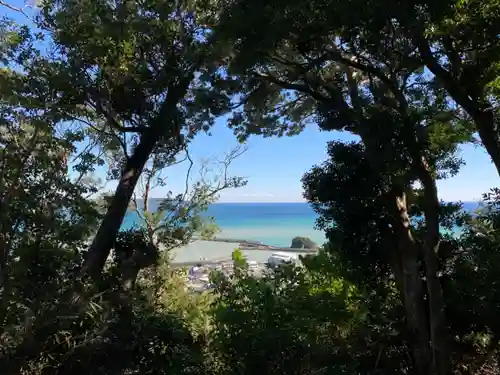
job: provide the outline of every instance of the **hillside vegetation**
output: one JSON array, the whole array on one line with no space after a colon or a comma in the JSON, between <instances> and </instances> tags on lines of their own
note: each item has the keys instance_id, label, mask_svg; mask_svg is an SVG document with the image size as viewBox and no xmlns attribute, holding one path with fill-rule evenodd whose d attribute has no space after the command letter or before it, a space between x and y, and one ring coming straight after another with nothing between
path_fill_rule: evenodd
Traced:
<instances>
[{"instance_id":1,"label":"hillside vegetation","mask_svg":"<svg viewBox=\"0 0 500 375\"><path fill-rule=\"evenodd\" d=\"M19 8L5 0L0 5L7 16L0 24L0 375L158 374L181 375L499 374L500 312L500 190L495 188L484 193L481 210L472 216L458 203L441 202L437 182L455 176L468 161L459 152L462 145L473 144L483 148L500 174L499 72L500 66L500 4L499 0L426 1L290 0L176 0L43 0L34 8ZM199 238L213 238L219 228L202 214L223 190L244 187L246 179L228 173L230 164L246 151L244 145L193 170L192 139L210 131L216 119L225 122L242 144L250 137L298 136L306 125L352 134L356 142L332 141L325 145L328 157L303 176L304 195L318 216L316 225L328 238L317 255L304 256L301 266L285 265L256 280L242 257L235 257L235 276L212 275L214 291L195 295L187 290L184 271L170 267L170 251ZM148 207L150 192L157 186L170 191L170 168L181 163L188 166L184 192L170 192L155 210ZM142 224L126 231L120 230L125 214L134 209ZM103 194L105 183L113 180L114 194ZM303 247L315 245L300 238Z\"/></svg>"}]
</instances>

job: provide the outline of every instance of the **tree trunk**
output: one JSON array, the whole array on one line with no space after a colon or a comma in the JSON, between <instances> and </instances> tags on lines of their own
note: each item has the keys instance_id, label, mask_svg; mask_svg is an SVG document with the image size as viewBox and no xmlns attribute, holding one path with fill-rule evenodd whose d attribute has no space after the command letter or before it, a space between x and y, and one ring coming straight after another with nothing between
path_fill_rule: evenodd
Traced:
<instances>
[{"instance_id":1,"label":"tree trunk","mask_svg":"<svg viewBox=\"0 0 500 375\"><path fill-rule=\"evenodd\" d=\"M411 337L410 345L412 349L417 375L427 375L431 374L432 367L428 324L426 304L424 299L423 282L420 275L420 247L413 237L411 230L411 225L407 207L406 195L403 188L394 185L388 195L386 207L391 214L392 225L396 239L398 254L392 256L391 261L395 278L399 283L398 287L405 310L407 328L409 337ZM365 146L366 152L375 171L383 170L380 164L384 162L377 156L377 148L369 134L364 133L362 128L359 133Z\"/></svg>"},{"instance_id":2,"label":"tree trunk","mask_svg":"<svg viewBox=\"0 0 500 375\"><path fill-rule=\"evenodd\" d=\"M419 375L428 375L432 373L431 357L430 353L428 324L424 298L423 297L423 284L420 275L419 256L420 250L418 245L412 235L410 228L410 222L407 210L406 196L404 192L398 189L394 189L391 193L390 199L394 222L394 228L396 236L398 240L398 249L400 253L402 277L403 283L402 287L403 293L402 299L404 304L409 335L413 340L411 343L416 370Z\"/></svg>"},{"instance_id":3,"label":"tree trunk","mask_svg":"<svg viewBox=\"0 0 500 375\"><path fill-rule=\"evenodd\" d=\"M416 370L419 375L428 375L432 373L433 367L430 347L429 328L426 303L424 297L423 282L420 275L420 264L421 246L414 239L411 230L411 224L407 208L406 195L403 187L394 185L388 195L387 209L391 212L394 233L396 237L399 254L392 257L391 262L396 280L400 279L398 287L402 294L401 299L405 308L407 326L411 339L410 344L412 348ZM379 147L373 140L373 136L367 128L361 126L356 129L365 146L366 152L375 171L383 171L385 161L378 158ZM352 78L352 72L348 71L349 88L354 107L359 110L364 106L360 102L356 83ZM403 116L408 115L405 110Z\"/></svg>"},{"instance_id":4,"label":"tree trunk","mask_svg":"<svg viewBox=\"0 0 500 375\"><path fill-rule=\"evenodd\" d=\"M424 190L424 209L426 224L426 231L423 246L423 252L425 267L427 291L429 299L429 318L433 364L438 374L443 375L448 374L450 370L449 354L448 347L448 335L446 323L445 306L441 284L438 275L439 268L437 254L440 240L439 225L439 200L437 190L436 182L429 169L429 167L425 159L421 158L417 163L418 174Z\"/></svg>"},{"instance_id":5,"label":"tree trunk","mask_svg":"<svg viewBox=\"0 0 500 375\"><path fill-rule=\"evenodd\" d=\"M152 128L145 132L133 154L127 162L109 208L88 251L81 273L93 276L98 275L103 267L113 245L117 234L121 226L131 198L139 178L146 163L157 142L157 137Z\"/></svg>"},{"instance_id":6,"label":"tree trunk","mask_svg":"<svg viewBox=\"0 0 500 375\"><path fill-rule=\"evenodd\" d=\"M490 156L496 168L499 175L500 175L500 135L498 126L499 124L495 121L495 117L492 108L481 108L476 110L472 116L476 125L477 130L481 140L486 150Z\"/></svg>"},{"instance_id":7,"label":"tree trunk","mask_svg":"<svg viewBox=\"0 0 500 375\"><path fill-rule=\"evenodd\" d=\"M181 125L177 122L177 106L179 102L185 95L194 75L193 71L189 71L184 77L180 77L168 90L167 97L163 103L155 119L144 132L132 156L128 160L116 190L110 206L100 227L87 253L87 257L80 272L81 276L86 274L95 277L99 275L112 248L126 213L135 188L145 165L161 136L175 138L175 142L179 141Z\"/></svg>"}]
</instances>

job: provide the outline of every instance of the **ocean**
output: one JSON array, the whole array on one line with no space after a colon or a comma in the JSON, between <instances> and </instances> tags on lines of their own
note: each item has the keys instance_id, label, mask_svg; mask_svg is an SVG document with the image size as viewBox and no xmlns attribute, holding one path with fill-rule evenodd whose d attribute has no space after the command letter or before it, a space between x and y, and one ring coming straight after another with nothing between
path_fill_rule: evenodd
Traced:
<instances>
[{"instance_id":1,"label":"ocean","mask_svg":"<svg viewBox=\"0 0 500 375\"><path fill-rule=\"evenodd\" d=\"M215 217L216 222L222 232L216 235L220 238L240 239L260 241L268 245L289 247L293 238L297 236L309 237L319 245L323 244L326 240L323 232L314 229L316 215L308 203L218 203L210 206L206 215ZM175 251L175 261L184 262L197 260L204 257L208 259L229 256L236 244L201 241L196 242ZM126 229L137 223L138 219L135 213L129 211L121 228ZM270 252L260 251L252 251L248 254L250 259L260 261L266 260ZM464 209L471 211L477 208L478 202L464 202ZM153 200L150 205L152 211L160 200Z\"/></svg>"},{"instance_id":2,"label":"ocean","mask_svg":"<svg viewBox=\"0 0 500 375\"><path fill-rule=\"evenodd\" d=\"M308 203L218 203L210 206L206 215L215 217L216 222L221 230L217 237L224 238L254 240L263 242L268 245L288 247L294 237L299 236L309 237L318 244L322 244L325 240L324 234L320 231L314 230L316 215ZM138 219L135 213L129 212L124 221L123 228L130 228ZM152 210L156 203L152 202Z\"/></svg>"},{"instance_id":3,"label":"ocean","mask_svg":"<svg viewBox=\"0 0 500 375\"><path fill-rule=\"evenodd\" d=\"M205 215L214 217L221 231L216 237L230 239L260 241L268 245L289 247L293 238L297 236L304 236L310 238L319 245L325 243L325 237L323 232L314 229L316 216L311 207L306 203L218 203L210 206ZM233 243L206 241L196 241L188 245L172 251L173 262L195 262L201 259L216 260L223 258L229 258L237 245ZM267 251L257 251L253 250L245 252L249 260L265 262L273 252ZM137 214L129 211L121 228L128 229L138 222ZM150 204L150 210L154 210L160 200L153 200Z\"/></svg>"}]
</instances>

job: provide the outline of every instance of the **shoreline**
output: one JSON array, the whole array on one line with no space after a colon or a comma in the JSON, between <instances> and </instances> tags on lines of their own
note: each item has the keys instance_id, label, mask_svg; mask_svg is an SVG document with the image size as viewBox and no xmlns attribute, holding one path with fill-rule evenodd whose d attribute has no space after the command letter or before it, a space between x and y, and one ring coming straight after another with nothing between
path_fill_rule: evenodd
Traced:
<instances>
[{"instance_id":1,"label":"shoreline","mask_svg":"<svg viewBox=\"0 0 500 375\"><path fill-rule=\"evenodd\" d=\"M310 255L317 254L319 249L303 249L286 247L282 247L267 245L261 242L248 240L223 238L214 238L210 240L202 239L195 237L192 242L184 247L180 248L174 257L171 262L172 266L177 267L188 267L196 265L207 266L231 262L232 264L232 254L235 249L238 249L244 253L250 261L256 261L259 263L265 263L270 255L276 252L300 255Z\"/></svg>"},{"instance_id":2,"label":"shoreline","mask_svg":"<svg viewBox=\"0 0 500 375\"><path fill-rule=\"evenodd\" d=\"M173 268L186 270L186 275L187 288L193 292L202 293L211 290L215 287L211 282L210 277L211 273L215 270L219 271L230 278L234 271L234 262L232 254L233 250L238 248L242 252L248 263L250 273L256 277L260 277L266 274L269 267L273 268L273 264L280 264L271 262L268 257L275 253L297 253L297 255L291 256L290 260L295 264L300 265L300 254L305 256L318 253L319 247L315 249L302 249L287 247L280 247L267 245L259 241L225 238L213 238L209 240L203 240L196 236L191 244L192 245L198 242L198 246L203 247L208 251L212 247L225 247L226 251L213 257L208 254L204 254L203 250L197 254L204 255L197 259L193 257L183 257L183 259L172 259L170 264ZM262 252L266 256L262 260ZM261 253L260 258L257 253Z\"/></svg>"},{"instance_id":3,"label":"shoreline","mask_svg":"<svg viewBox=\"0 0 500 375\"><path fill-rule=\"evenodd\" d=\"M267 245L260 241L257 241L240 239L222 238L215 237L211 239L205 239L202 241L225 243L233 243L238 244L238 248L243 251L259 250L260 251L275 251L295 253L315 253L319 250L319 246L313 249L305 248L296 248ZM196 237L193 241L202 240Z\"/></svg>"}]
</instances>

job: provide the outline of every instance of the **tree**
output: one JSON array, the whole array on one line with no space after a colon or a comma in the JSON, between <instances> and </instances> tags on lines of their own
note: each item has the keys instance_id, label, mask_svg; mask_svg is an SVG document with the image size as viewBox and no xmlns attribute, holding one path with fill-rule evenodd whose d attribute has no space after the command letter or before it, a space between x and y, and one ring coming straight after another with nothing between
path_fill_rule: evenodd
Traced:
<instances>
[{"instance_id":1,"label":"tree","mask_svg":"<svg viewBox=\"0 0 500 375\"><path fill-rule=\"evenodd\" d=\"M37 25L52 37L53 49L42 53L34 47L43 37L2 23L2 70L0 156L0 249L2 341L2 368L11 373L167 373L191 374L210 373L392 373L446 374L456 371L473 371L498 351L497 297L497 199L487 199L487 210L468 219L463 236L457 239L439 231L460 220L459 205L439 202L436 181L456 173L462 162L454 155L458 144L471 140L470 116L478 130L492 125L487 104L495 104L495 50L495 26L482 11L495 9L495 3L426 4L370 3L321 1L285 3L223 2L222 23L215 3L194 1L190 3L63 1L43 4ZM319 215L318 228L325 230L329 241L319 255L302 258L303 267L285 266L254 279L240 254L234 252L235 274L231 279L215 274L216 294L198 299L186 293L181 272L175 273L158 257L160 242L168 248L187 242L202 227L201 213L221 189L243 183L222 173L219 184L201 180L189 194L169 195L157 214L149 213L148 196L160 170L178 160L195 134L208 129L214 117L231 110L233 94L241 101L229 121L241 139L252 133L266 135L294 134L314 120L323 130L350 131L359 141L349 143L333 142L328 145L329 159L304 176L305 195ZM97 204L86 197L98 187L86 178L97 163L111 168L110 175L121 180L82 270L101 277L88 284L75 281L73 270L81 265L80 253L99 216ZM145 230L117 233L140 176L145 184L144 204L131 200L144 219ZM458 81L475 107L457 107L449 100ZM87 142L75 168L84 178L68 179L69 160L80 142ZM453 74L453 81L438 76L440 85L424 70L435 62ZM210 349L210 367L205 367L198 331ZM204 316L208 302L214 302L211 316ZM465 57L465 50L477 48L475 57ZM115 257L102 268L111 248ZM467 82L467 68L478 82ZM483 31L476 39L469 30ZM140 268L150 271L137 278Z\"/></svg>"},{"instance_id":2,"label":"tree","mask_svg":"<svg viewBox=\"0 0 500 375\"><path fill-rule=\"evenodd\" d=\"M219 193L227 189L237 188L246 185L246 180L240 177L230 176L229 169L231 163L245 152L246 148L238 146L227 154L223 160L216 160L211 163L206 161L202 164L198 180L193 181L192 171L194 163L186 148L184 158L161 160L161 155L155 154L145 168L139 185L142 190L140 199L134 194L131 201L131 208L139 219L139 223L129 230L120 232L114 245L114 253L118 258L121 266L123 278L122 283L126 290L131 289L140 270L157 265L158 259L167 260L170 256L169 251L189 243L198 236L205 238L213 237L217 229L214 218L207 218L203 216L209 205L217 201ZM168 168L184 162L188 163L187 172L184 191L176 194L170 191L157 205L154 209L150 208L152 203L151 194L157 186L166 186L166 181L161 177Z\"/></svg>"},{"instance_id":3,"label":"tree","mask_svg":"<svg viewBox=\"0 0 500 375\"><path fill-rule=\"evenodd\" d=\"M17 372L40 354L40 348L51 341L50 337L57 325L52 325L57 308L54 300L66 298L71 292L69 278L72 268L78 265L85 242L97 227L99 214L95 203L88 199L88 195L95 192L95 186L75 181L68 176L68 160L75 151L75 144L83 135L71 129L62 130L57 127L58 112L51 108L51 99L48 88L39 85L39 77L24 75L22 69L30 70L36 66L38 55L32 45L37 41L27 30L4 20L0 26L2 35L1 56L3 64L0 74L2 85L0 93L0 238L0 312L2 349L1 354L3 370L9 373ZM75 166L81 165L76 159Z\"/></svg>"},{"instance_id":4,"label":"tree","mask_svg":"<svg viewBox=\"0 0 500 375\"><path fill-rule=\"evenodd\" d=\"M193 168L195 164L186 148L184 155L174 159L163 161L159 160L159 156L154 155L150 164L146 166L142 178L139 198L134 194L131 203L133 209L140 219L150 241L160 245L166 251L189 243L195 235L205 238L210 238L215 230L215 218L208 218L201 216L207 210L209 205L217 201L221 192L225 190L245 186L247 182L244 178L231 175L229 169L234 160L246 153L246 147L239 145L227 153L223 158L206 159L201 162L198 179L193 176ZM159 186L167 187L167 181L162 177L169 167L187 162L187 168L184 191L177 193L169 192L168 196L163 198L156 209L150 209L152 191Z\"/></svg>"},{"instance_id":5,"label":"tree","mask_svg":"<svg viewBox=\"0 0 500 375\"><path fill-rule=\"evenodd\" d=\"M498 62L500 47L496 37L498 33L498 2L494 0L485 2L472 0L463 2L447 1L438 3L430 1L397 2L377 1L367 4L361 1L339 2L335 1L297 2L286 4L259 4L250 9L244 1L226 1L227 31L236 32L246 30L243 38L238 41L237 47L242 54L240 62L249 59L249 66L272 48L274 35L283 37L287 35L300 40L313 40L318 43L325 43L321 37L330 34L330 42L341 36L343 43L359 46L361 42L366 47L377 49L388 56L392 54L402 60L411 59L413 63L428 69L426 80L429 87L445 88L449 98L460 106L460 119L471 118L482 142L498 170L500 170L500 143L497 129L498 123ZM256 24L274 24L273 33L266 36L245 24L234 22L240 15L244 11L247 17L254 17ZM364 71L367 56L359 56L349 63ZM392 43L386 36L394 31L407 47L401 49L402 43ZM352 15L352 9L364 10ZM327 53L315 57L323 60ZM245 47L240 49L244 42Z\"/></svg>"},{"instance_id":6,"label":"tree","mask_svg":"<svg viewBox=\"0 0 500 375\"><path fill-rule=\"evenodd\" d=\"M386 224L395 235L394 250L399 258L392 268L401 263L403 278L398 281L406 307L408 323L417 338L414 357L421 373L428 373L432 365L428 360L432 354L439 373L448 373L447 340L442 293L437 274L438 269L437 254L440 240L439 225L440 206L435 179L457 172L460 161L453 157L457 144L469 140L471 135L469 124L455 120L460 113L446 101L446 93L442 90L430 88L419 59L415 54L412 42L397 24L380 24L377 35L356 28L354 19L338 20L338 13L324 13L331 3L307 4L309 12L300 11L296 3L271 7L266 3L249 15L245 1L230 3L219 33L232 32L235 58L229 62L230 71L246 77L242 90L245 95L245 106L232 117L230 124L242 138L251 133L269 135L294 134L308 122L317 121L323 130L347 130L361 138L363 157L383 182L379 191L388 220ZM417 182L422 186L421 196L425 225L421 241L411 229L408 198ZM250 26L236 23L242 13L254 17L255 24L273 24L273 32L262 36ZM421 285L419 258L422 253L424 260L430 319L429 333L423 330L428 312ZM430 340L432 348L427 347Z\"/></svg>"},{"instance_id":7,"label":"tree","mask_svg":"<svg viewBox=\"0 0 500 375\"><path fill-rule=\"evenodd\" d=\"M9 266L32 238L38 238L32 246L43 248L44 241L55 241L51 246L71 252L83 244L85 237L91 234L99 217L95 204L87 199L90 194L95 193L95 186L81 183L79 176L74 182L68 175L68 160L75 151L74 143L81 139L82 134L72 129L61 129L57 127L58 113L50 108L51 103L46 88L39 86L38 77L28 77L18 70L21 68L30 69L36 64L37 52L32 46L35 40L26 29L17 27L8 21L3 21L0 26L0 31L3 35L2 53L1 57L4 62L0 75L2 85L0 111L0 172L1 176L0 195L0 230L1 234L0 257L0 271L3 281L8 280ZM22 256L36 256L37 252L27 252ZM75 160L76 168L80 165L79 160ZM82 175L88 170L83 168Z\"/></svg>"},{"instance_id":8,"label":"tree","mask_svg":"<svg viewBox=\"0 0 500 375\"><path fill-rule=\"evenodd\" d=\"M500 45L496 36L498 32L498 12L500 4L496 1L483 1L445 2L438 5L431 2L424 1L413 4L408 8L400 8L395 17L404 27L405 32L411 39L418 51L419 57L435 78L438 84L446 89L451 98L473 119L480 138L500 175L500 135L498 131L498 61L500 57Z\"/></svg>"},{"instance_id":9,"label":"tree","mask_svg":"<svg viewBox=\"0 0 500 375\"><path fill-rule=\"evenodd\" d=\"M107 146L122 150L123 159L119 163L120 179L113 199L89 250L82 272L97 275L107 259L115 237L118 232L134 190L145 164L153 153L161 153L164 158L174 157L198 131L208 130L214 119L231 108L232 80L223 80L224 72L218 68L222 57L205 40L216 18L212 2L149 2L145 4L128 0L116 3L65 1L42 3L37 25L50 34L54 52L48 57L42 73L58 99L57 107L82 126L96 130Z\"/></svg>"},{"instance_id":10,"label":"tree","mask_svg":"<svg viewBox=\"0 0 500 375\"><path fill-rule=\"evenodd\" d=\"M461 235L454 238L455 246L450 247L443 270L443 287L447 301L449 323L455 333L461 338L458 342L454 355L461 362L464 369L468 369L471 373L481 368L493 367L492 372L498 372L497 354L498 350L498 322L496 318L499 305L498 280L497 274L499 257L498 237L497 230L499 214L498 189L493 189L489 192L484 194L482 204L476 212L467 214L463 217L464 223Z\"/></svg>"},{"instance_id":11,"label":"tree","mask_svg":"<svg viewBox=\"0 0 500 375\"><path fill-rule=\"evenodd\" d=\"M328 253L320 252L320 254L303 258L304 267L284 266L260 278L254 278L243 263L236 266L234 278L230 279L215 274L216 294L213 322L214 326L212 348L221 365L220 373L274 374L345 373L396 373L404 370L407 365L405 347L394 343L395 333L400 327L392 322L388 323L386 313L394 308L392 296L371 295L339 277L335 260ZM378 311L376 316L367 311Z\"/></svg>"},{"instance_id":12,"label":"tree","mask_svg":"<svg viewBox=\"0 0 500 375\"><path fill-rule=\"evenodd\" d=\"M91 133L79 123L70 123L72 106L61 106L59 93L54 93L54 77L46 72L53 66L35 47L42 36L30 33L28 29L6 21L0 24L1 39L0 56L3 64L0 71L0 217L0 359L4 373L54 374L98 372L115 373L143 372L193 374L203 372L201 347L178 315L160 309L147 299L142 285L124 293L118 268L119 262L111 263L103 273L101 283L82 284L75 276L82 264L82 255L89 237L94 235L101 217L99 202L91 198L100 188L88 176L103 156L102 151L93 155ZM122 355L130 360L115 360Z\"/></svg>"}]
</instances>

